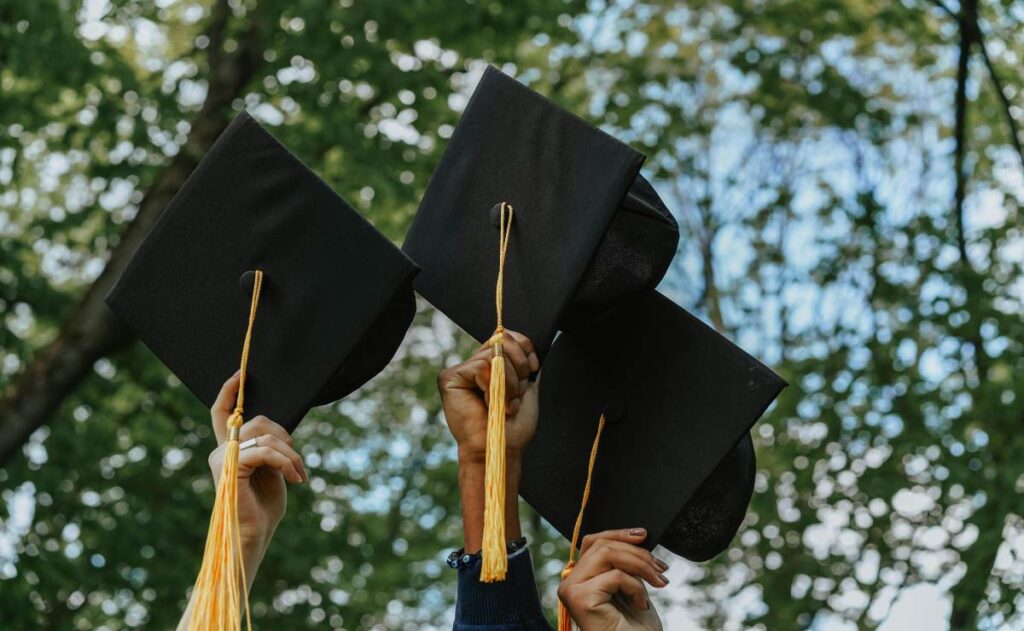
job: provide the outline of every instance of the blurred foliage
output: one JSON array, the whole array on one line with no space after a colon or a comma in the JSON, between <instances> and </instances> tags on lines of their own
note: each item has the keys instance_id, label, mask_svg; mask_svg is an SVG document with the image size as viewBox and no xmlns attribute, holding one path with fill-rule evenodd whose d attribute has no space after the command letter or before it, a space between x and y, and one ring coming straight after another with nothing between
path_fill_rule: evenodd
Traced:
<instances>
[{"instance_id":1,"label":"blurred foliage","mask_svg":"<svg viewBox=\"0 0 1024 631\"><path fill-rule=\"evenodd\" d=\"M957 22L935 2L698 0L677 2L264 0L232 0L226 50L250 24L258 24L264 65L231 109L247 108L382 230L398 242L484 63L493 63L649 154L647 169L684 227L680 255L663 289L777 368L792 384L755 430L759 456L757 493L736 545L710 565L687 567L688 588L660 597L682 602L711 628L792 629L838 618L869 629L883 620L903 588L927 581L950 593L952 628L1019 628L1024 622L1024 531L1021 391L1024 386L1022 299L1022 165L1012 151L1001 103L978 63L969 84L967 262L959 257L952 199L952 125ZM102 266L151 181L183 145L207 92L211 1L0 0L0 387L7 385L55 331ZM204 454L212 447L206 412L144 347L136 345L96 366L54 417L0 472L0 627L78 629L171 628L198 564L212 492ZM434 388L435 373L470 343L424 304L399 356L384 373L347 401L312 412L296 434L314 479L289 495L291 505L255 586L254 611L262 628L420 629L449 623L455 581L442 560L460 541L455 465ZM1021 104L1024 2L990 0L979 5L982 30L1011 102ZM530 530L548 605L565 546L533 517Z\"/></svg>"}]
</instances>

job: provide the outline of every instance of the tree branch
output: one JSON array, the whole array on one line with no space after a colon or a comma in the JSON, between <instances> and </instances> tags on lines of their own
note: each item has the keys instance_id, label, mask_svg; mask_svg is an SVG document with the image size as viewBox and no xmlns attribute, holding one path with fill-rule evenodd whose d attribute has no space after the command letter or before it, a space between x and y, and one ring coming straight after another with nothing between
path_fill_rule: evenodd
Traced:
<instances>
[{"instance_id":1,"label":"tree branch","mask_svg":"<svg viewBox=\"0 0 1024 631\"><path fill-rule=\"evenodd\" d=\"M980 30L980 26L975 22L974 26L981 55L998 96L1002 105L1004 115L1008 124L1011 141L1021 161L1022 168L1024 168L1024 148L1021 143L1019 129L1011 111L1012 105L1004 89L1003 84L995 69L994 65L988 51L985 40Z\"/></svg>"},{"instance_id":2,"label":"tree branch","mask_svg":"<svg viewBox=\"0 0 1024 631\"><path fill-rule=\"evenodd\" d=\"M0 465L16 452L34 431L46 422L70 393L87 375L96 361L126 346L132 339L131 333L106 307L104 299L163 210L204 154L227 125L226 113L232 101L239 96L262 62L262 43L258 20L252 20L237 49L229 54L222 49L231 13L227 0L219 0L213 9L207 34L209 41L208 94L201 109L192 121L189 137L182 149L156 177L143 196L137 215L125 231L102 273L79 302L72 309L55 339L37 352L23 372L0 393Z\"/></svg>"},{"instance_id":3,"label":"tree branch","mask_svg":"<svg viewBox=\"0 0 1024 631\"><path fill-rule=\"evenodd\" d=\"M931 0L932 3L944 12L951 17L955 19L959 19L959 16L942 0Z\"/></svg>"},{"instance_id":4,"label":"tree branch","mask_svg":"<svg viewBox=\"0 0 1024 631\"><path fill-rule=\"evenodd\" d=\"M969 266L966 248L966 236L964 208L966 194L967 176L964 167L966 147L966 112L967 108L966 87L969 71L969 64L974 32L969 26L972 22L971 17L976 11L976 0L965 0L959 17L960 29L960 38L955 101L955 121L954 136L955 140L954 159L955 181L954 212L957 230L956 235L958 249L962 263Z\"/></svg>"}]
</instances>

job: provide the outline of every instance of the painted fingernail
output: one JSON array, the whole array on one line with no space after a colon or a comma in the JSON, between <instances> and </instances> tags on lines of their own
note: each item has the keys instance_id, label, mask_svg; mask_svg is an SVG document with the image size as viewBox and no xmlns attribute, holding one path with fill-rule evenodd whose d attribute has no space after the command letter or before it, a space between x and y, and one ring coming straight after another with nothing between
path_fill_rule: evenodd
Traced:
<instances>
[{"instance_id":1,"label":"painted fingernail","mask_svg":"<svg viewBox=\"0 0 1024 631\"><path fill-rule=\"evenodd\" d=\"M655 559L656 565L663 571L665 571L669 569L669 568L668 564L663 561L663 560L656 558Z\"/></svg>"},{"instance_id":2,"label":"painted fingernail","mask_svg":"<svg viewBox=\"0 0 1024 631\"><path fill-rule=\"evenodd\" d=\"M658 574L658 577L663 581L665 585L669 584L670 581L662 574Z\"/></svg>"},{"instance_id":3,"label":"painted fingernail","mask_svg":"<svg viewBox=\"0 0 1024 631\"><path fill-rule=\"evenodd\" d=\"M641 528L633 528L628 531L629 536L642 536L646 533L645 529Z\"/></svg>"}]
</instances>

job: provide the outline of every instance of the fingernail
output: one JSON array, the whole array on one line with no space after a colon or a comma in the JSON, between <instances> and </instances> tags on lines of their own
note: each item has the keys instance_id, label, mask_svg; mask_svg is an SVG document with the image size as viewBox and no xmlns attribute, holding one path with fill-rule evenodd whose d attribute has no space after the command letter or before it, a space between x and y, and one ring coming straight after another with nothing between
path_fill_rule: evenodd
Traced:
<instances>
[{"instance_id":1,"label":"fingernail","mask_svg":"<svg viewBox=\"0 0 1024 631\"><path fill-rule=\"evenodd\" d=\"M644 528L633 528L628 531L629 536L643 536L646 532Z\"/></svg>"},{"instance_id":2,"label":"fingernail","mask_svg":"<svg viewBox=\"0 0 1024 631\"><path fill-rule=\"evenodd\" d=\"M650 600L648 598L646 601L646 609L649 610L652 608L652 604Z\"/></svg>"},{"instance_id":3,"label":"fingernail","mask_svg":"<svg viewBox=\"0 0 1024 631\"><path fill-rule=\"evenodd\" d=\"M670 581L662 574L658 574L658 576L666 585L669 584Z\"/></svg>"},{"instance_id":4,"label":"fingernail","mask_svg":"<svg viewBox=\"0 0 1024 631\"><path fill-rule=\"evenodd\" d=\"M669 568L668 564L663 561L663 560L656 558L655 559L656 565L663 571L665 571L669 569Z\"/></svg>"},{"instance_id":5,"label":"fingernail","mask_svg":"<svg viewBox=\"0 0 1024 631\"><path fill-rule=\"evenodd\" d=\"M231 377L231 379L238 377L240 374L241 370L240 368L236 370Z\"/></svg>"}]
</instances>

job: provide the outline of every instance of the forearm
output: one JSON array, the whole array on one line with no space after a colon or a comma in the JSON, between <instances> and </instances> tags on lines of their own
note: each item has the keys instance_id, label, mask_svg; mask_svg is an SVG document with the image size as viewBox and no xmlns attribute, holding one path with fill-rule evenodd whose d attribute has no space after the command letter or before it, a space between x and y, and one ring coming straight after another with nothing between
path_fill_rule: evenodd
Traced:
<instances>
[{"instance_id":1,"label":"forearm","mask_svg":"<svg viewBox=\"0 0 1024 631\"><path fill-rule=\"evenodd\" d=\"M250 592L256 575L261 564L273 533L259 540L244 540L242 545L243 561L246 583L246 593ZM196 594L193 589L186 608L177 626L177 631L187 631L190 618L195 605Z\"/></svg>"},{"instance_id":2,"label":"forearm","mask_svg":"<svg viewBox=\"0 0 1024 631\"><path fill-rule=\"evenodd\" d=\"M459 483L461 497L465 552L472 554L481 551L483 534L485 494L485 463L482 456L459 453ZM521 537L521 528L519 512L518 492L521 473L521 454L510 452L506 454L505 538L507 542Z\"/></svg>"}]
</instances>

